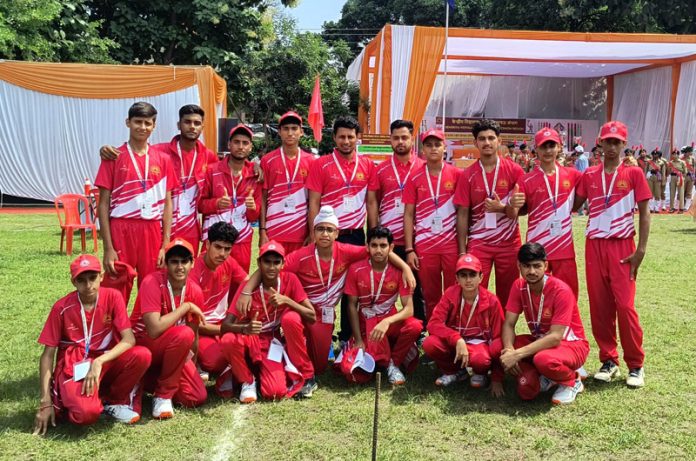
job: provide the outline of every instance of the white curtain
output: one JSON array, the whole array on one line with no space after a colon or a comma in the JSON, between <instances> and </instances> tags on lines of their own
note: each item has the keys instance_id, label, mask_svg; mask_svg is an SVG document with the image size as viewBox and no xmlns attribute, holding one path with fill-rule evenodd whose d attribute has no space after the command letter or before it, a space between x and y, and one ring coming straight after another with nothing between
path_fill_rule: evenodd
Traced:
<instances>
[{"instance_id":1,"label":"white curtain","mask_svg":"<svg viewBox=\"0 0 696 461\"><path fill-rule=\"evenodd\" d=\"M186 104L201 104L197 85L178 91L158 96L145 96L126 99L84 99L50 95L29 90L0 81L0 172L0 191L4 194L51 201L57 196L64 193L81 193L86 177L93 182L100 164L98 150L103 144L120 145L128 139L128 131L125 125L128 107L134 102L144 100L153 104L158 111L157 126L150 140L152 144L168 141L177 133L176 125L179 107Z\"/></svg>"},{"instance_id":2,"label":"white curtain","mask_svg":"<svg viewBox=\"0 0 696 461\"><path fill-rule=\"evenodd\" d=\"M392 88L390 108L390 120L402 119L404 108L409 76L415 26L392 26Z\"/></svg>"},{"instance_id":3,"label":"white curtain","mask_svg":"<svg viewBox=\"0 0 696 461\"><path fill-rule=\"evenodd\" d=\"M674 126L674 141L677 147L689 145L696 140L696 61L682 63L676 103L676 108Z\"/></svg>"},{"instance_id":4,"label":"white curtain","mask_svg":"<svg viewBox=\"0 0 696 461\"><path fill-rule=\"evenodd\" d=\"M658 68L615 77L614 84L614 98L612 119L622 121L627 125L629 133L628 145L642 145L649 150L659 147L665 152L669 152L670 144L671 93L672 87L672 66Z\"/></svg>"}]
</instances>

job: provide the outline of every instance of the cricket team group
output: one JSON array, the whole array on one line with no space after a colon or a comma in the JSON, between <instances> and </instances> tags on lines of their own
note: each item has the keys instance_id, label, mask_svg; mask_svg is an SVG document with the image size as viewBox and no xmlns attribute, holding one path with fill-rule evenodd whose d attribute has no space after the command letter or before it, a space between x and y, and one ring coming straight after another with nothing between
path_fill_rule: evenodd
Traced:
<instances>
[{"instance_id":1,"label":"cricket team group","mask_svg":"<svg viewBox=\"0 0 696 461\"><path fill-rule=\"evenodd\" d=\"M496 399L504 395L504 377L515 380L518 397L529 401L548 391L554 404L570 404L582 391L590 348L578 308L578 276L572 232L573 212L584 206L589 210L585 250L590 319L600 358L594 380L608 382L620 377L617 326L630 388L644 386L643 334L634 303L637 272L646 251L650 222L651 191L642 169L622 162L628 135L626 125L614 120L602 126L597 140L604 160L582 173L557 161L564 144L556 130L544 128L535 134L536 166L527 172L500 150L500 126L493 120L478 120L472 134L481 158L464 170L445 162L446 138L439 129L420 133L422 157L416 155L413 123L396 119L390 128L393 157L378 164L356 152L361 129L355 118L339 116L333 124L334 152L319 158L300 149L303 119L291 110L279 118L281 147L262 156L259 166L250 160L254 134L242 123L229 131L227 156L221 160L198 139L206 121L202 108L188 104L179 110L178 134L168 143L151 145L147 142L156 125L157 111L150 103L138 102L131 106L125 123L130 137L121 147L102 146L97 176L99 221L104 250L103 261L86 253L69 265L74 291L54 303L38 341L45 347L40 359L40 400L33 432L41 435L60 418L79 425L93 424L103 413L122 423L134 423L140 419L143 393L152 394L152 418L173 418L175 404L193 408L207 401L206 380L218 395L249 403L262 399L310 398L317 389L317 377L331 367L351 382L366 383L380 369L392 385L399 386L424 358L438 366L435 386L446 387L468 379L471 388L487 388ZM258 222L258 268L251 272L253 223ZM518 216L528 215L526 243L521 239ZM130 317L127 308L134 279L139 287ZM527 325L528 332L516 334L518 321ZM495 270L495 293L486 289ZM639 212L637 245L634 214Z\"/></svg>"}]
</instances>

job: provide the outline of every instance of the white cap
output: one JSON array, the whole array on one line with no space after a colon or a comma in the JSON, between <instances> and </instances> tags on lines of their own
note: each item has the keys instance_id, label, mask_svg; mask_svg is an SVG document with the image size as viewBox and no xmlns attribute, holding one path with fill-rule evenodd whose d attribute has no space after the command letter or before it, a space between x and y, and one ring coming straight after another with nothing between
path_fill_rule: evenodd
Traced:
<instances>
[{"instance_id":1,"label":"white cap","mask_svg":"<svg viewBox=\"0 0 696 461\"><path fill-rule=\"evenodd\" d=\"M339 221L337 216L332 206L326 205L321 207L320 211L314 219L313 225L316 226L321 223L326 223L334 225L337 229L339 226Z\"/></svg>"},{"instance_id":2,"label":"white cap","mask_svg":"<svg viewBox=\"0 0 696 461\"><path fill-rule=\"evenodd\" d=\"M579 145L574 148L575 152L580 153L584 153L584 149L583 146Z\"/></svg>"}]
</instances>

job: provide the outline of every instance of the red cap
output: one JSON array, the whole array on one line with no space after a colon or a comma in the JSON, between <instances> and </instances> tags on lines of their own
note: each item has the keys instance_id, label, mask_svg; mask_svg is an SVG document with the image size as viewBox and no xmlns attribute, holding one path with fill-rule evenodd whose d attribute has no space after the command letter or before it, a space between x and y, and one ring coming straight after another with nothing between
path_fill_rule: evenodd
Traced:
<instances>
[{"instance_id":1,"label":"red cap","mask_svg":"<svg viewBox=\"0 0 696 461\"><path fill-rule=\"evenodd\" d=\"M520 367L522 371L517 377L517 392L520 398L527 401L532 400L537 397L540 391L540 379L539 372L530 364L525 362L521 362Z\"/></svg>"},{"instance_id":2,"label":"red cap","mask_svg":"<svg viewBox=\"0 0 696 461\"><path fill-rule=\"evenodd\" d=\"M89 271L101 272L101 265L99 259L94 256L90 254L84 254L86 255L81 255L74 260L70 265L71 279L75 279L78 275L84 272Z\"/></svg>"},{"instance_id":3,"label":"red cap","mask_svg":"<svg viewBox=\"0 0 696 461\"><path fill-rule=\"evenodd\" d=\"M271 253L270 252L279 254L281 257L285 258L285 250L283 246L279 243L274 240L270 240L259 249L259 257L261 257L267 253Z\"/></svg>"},{"instance_id":4,"label":"red cap","mask_svg":"<svg viewBox=\"0 0 696 461\"><path fill-rule=\"evenodd\" d=\"M228 139L232 138L233 135L238 131L242 130L247 135L251 138L253 139L253 132L249 127L244 124L240 123L231 129L228 136Z\"/></svg>"},{"instance_id":5,"label":"red cap","mask_svg":"<svg viewBox=\"0 0 696 461\"><path fill-rule=\"evenodd\" d=\"M165 254L166 254L173 248L177 246L180 246L186 249L192 254L193 256L194 252L192 245L187 241L182 239L173 239L165 248Z\"/></svg>"},{"instance_id":6,"label":"red cap","mask_svg":"<svg viewBox=\"0 0 696 461\"><path fill-rule=\"evenodd\" d=\"M538 147L542 145L548 141L553 141L561 146L562 142L559 133L555 129L551 128L543 128L535 134L535 145Z\"/></svg>"},{"instance_id":7,"label":"red cap","mask_svg":"<svg viewBox=\"0 0 696 461\"><path fill-rule=\"evenodd\" d=\"M601 127L599 139L602 140L611 138L618 139L625 142L627 139L628 131L626 125L621 122L617 121L610 121Z\"/></svg>"},{"instance_id":8,"label":"red cap","mask_svg":"<svg viewBox=\"0 0 696 461\"><path fill-rule=\"evenodd\" d=\"M279 125L282 125L284 120L289 119L287 118L295 119L299 121L299 125L302 125L303 120L302 118L297 112L293 111L289 111L280 116Z\"/></svg>"},{"instance_id":9,"label":"red cap","mask_svg":"<svg viewBox=\"0 0 696 461\"><path fill-rule=\"evenodd\" d=\"M364 351L360 355L360 349L351 346L351 347L341 352L339 356L337 365L341 373L345 376L348 381L359 384L365 383L370 381L375 368L375 363L374 359L371 355ZM357 361L359 354L363 360Z\"/></svg>"},{"instance_id":10,"label":"red cap","mask_svg":"<svg viewBox=\"0 0 696 461\"><path fill-rule=\"evenodd\" d=\"M445 141L446 140L444 132L440 130L435 129L431 129L421 134L421 142L423 142L429 137L434 137L443 141Z\"/></svg>"},{"instance_id":11,"label":"red cap","mask_svg":"<svg viewBox=\"0 0 696 461\"><path fill-rule=\"evenodd\" d=\"M467 253L459 257L456 266L456 271L454 272L459 272L461 270L471 270L478 273L482 272L482 266L480 260L475 256L471 254Z\"/></svg>"}]
</instances>

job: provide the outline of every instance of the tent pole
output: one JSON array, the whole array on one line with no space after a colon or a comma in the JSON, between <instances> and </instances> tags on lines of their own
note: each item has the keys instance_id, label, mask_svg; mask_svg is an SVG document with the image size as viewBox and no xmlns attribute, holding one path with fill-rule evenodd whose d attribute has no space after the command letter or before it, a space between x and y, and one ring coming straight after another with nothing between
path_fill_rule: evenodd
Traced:
<instances>
[{"instance_id":1,"label":"tent pole","mask_svg":"<svg viewBox=\"0 0 696 461\"><path fill-rule=\"evenodd\" d=\"M449 14L450 6L448 1L445 2L446 16L446 25L445 46L444 50L445 54L444 65L444 74L442 94L442 129L443 133L446 133L446 97L447 87L448 65L448 46L449 24Z\"/></svg>"}]
</instances>

